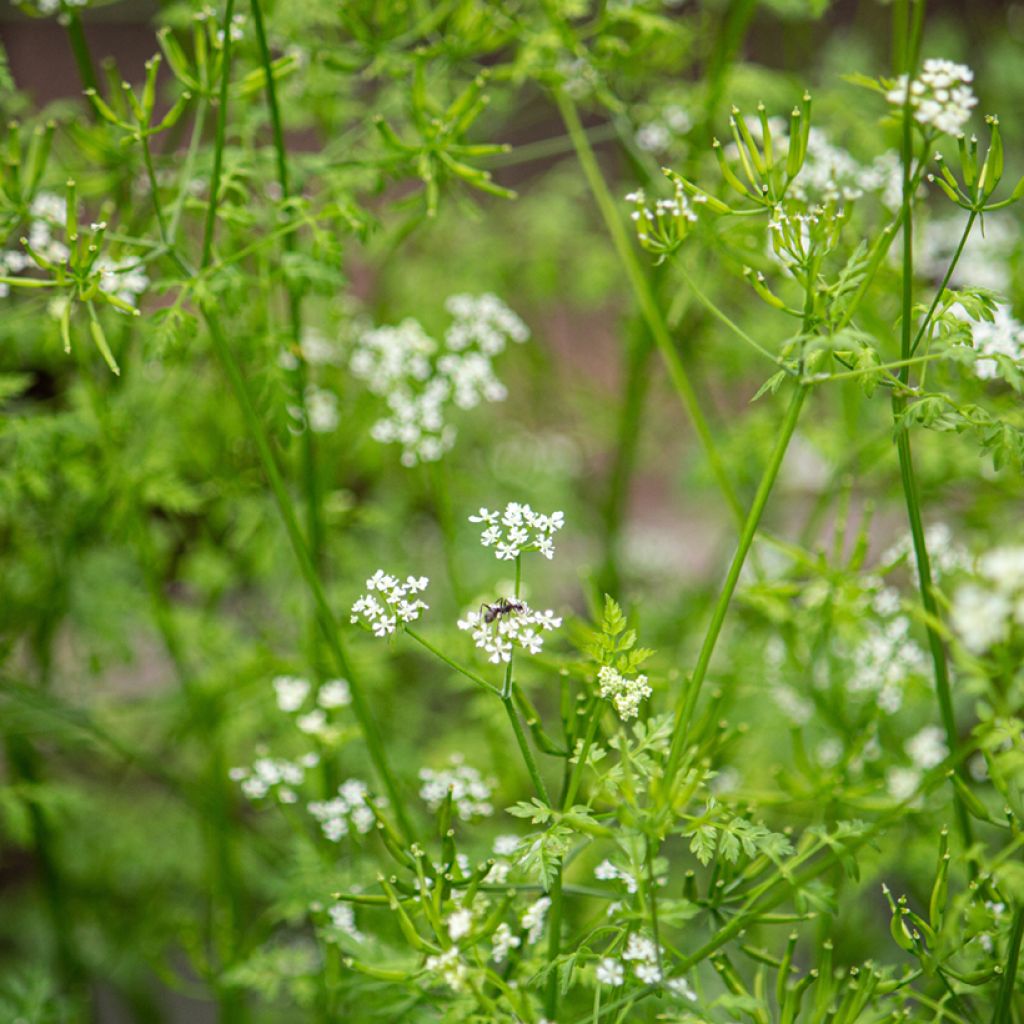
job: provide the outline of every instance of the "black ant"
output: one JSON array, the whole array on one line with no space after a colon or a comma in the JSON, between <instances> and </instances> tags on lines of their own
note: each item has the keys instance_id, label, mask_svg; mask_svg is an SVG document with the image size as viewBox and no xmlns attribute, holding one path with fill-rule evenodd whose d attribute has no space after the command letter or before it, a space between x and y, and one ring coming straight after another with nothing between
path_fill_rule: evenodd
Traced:
<instances>
[{"instance_id":1,"label":"black ant","mask_svg":"<svg viewBox=\"0 0 1024 1024\"><path fill-rule=\"evenodd\" d=\"M526 611L526 606L522 603L518 601L511 601L505 598L499 598L495 604L483 604L481 607L485 610L483 616L483 620L486 624L490 624L502 616L514 613L520 614Z\"/></svg>"}]
</instances>

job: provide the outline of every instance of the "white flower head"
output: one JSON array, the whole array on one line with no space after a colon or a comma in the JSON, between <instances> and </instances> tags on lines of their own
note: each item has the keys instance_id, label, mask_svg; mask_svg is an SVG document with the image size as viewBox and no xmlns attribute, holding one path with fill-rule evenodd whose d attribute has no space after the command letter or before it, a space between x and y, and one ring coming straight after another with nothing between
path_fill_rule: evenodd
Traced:
<instances>
[{"instance_id":1,"label":"white flower head","mask_svg":"<svg viewBox=\"0 0 1024 1024\"><path fill-rule=\"evenodd\" d=\"M554 556L553 536L564 527L564 513L558 510L547 515L534 512L529 504L509 502L503 513L481 508L477 514L468 517L470 522L484 525L481 535L481 546L494 549L496 559L501 560L514 560L524 553L538 552L549 561Z\"/></svg>"},{"instance_id":2,"label":"white flower head","mask_svg":"<svg viewBox=\"0 0 1024 1024\"><path fill-rule=\"evenodd\" d=\"M494 780L484 778L476 768L464 763L460 757L455 754L447 768L440 770L425 768L420 770L419 777L422 784L419 794L431 810L437 810L451 791L453 807L461 821L468 821L477 817L487 817L495 812L491 801L495 784Z\"/></svg>"},{"instance_id":3,"label":"white flower head","mask_svg":"<svg viewBox=\"0 0 1024 1024\"><path fill-rule=\"evenodd\" d=\"M601 984L613 987L618 987L624 984L625 977L623 965L618 961L609 957L605 957L599 963L596 970L596 979Z\"/></svg>"},{"instance_id":4,"label":"white flower head","mask_svg":"<svg viewBox=\"0 0 1024 1024\"><path fill-rule=\"evenodd\" d=\"M545 896L540 898L530 905L521 917L521 926L528 930L527 942L533 944L539 941L543 933L547 912L551 904L551 899Z\"/></svg>"},{"instance_id":5,"label":"white flower head","mask_svg":"<svg viewBox=\"0 0 1024 1024\"><path fill-rule=\"evenodd\" d=\"M906 74L902 75L886 95L887 102L899 108L909 103L915 121L926 128L932 128L941 133L957 135L969 119L977 101L970 84L974 76L970 67L947 60L933 58L924 61L922 70L918 77L909 81Z\"/></svg>"},{"instance_id":6,"label":"white flower head","mask_svg":"<svg viewBox=\"0 0 1024 1024\"><path fill-rule=\"evenodd\" d=\"M602 666L598 672L599 692L601 697L612 702L620 719L627 720L637 717L641 702L653 694L646 675L641 674L632 679L627 678L610 666Z\"/></svg>"},{"instance_id":7,"label":"white flower head","mask_svg":"<svg viewBox=\"0 0 1024 1024\"><path fill-rule=\"evenodd\" d=\"M493 359L504 350L508 341L523 343L530 335L523 321L494 295L454 295L445 304L453 320L441 344L427 334L417 320L407 319L397 326L383 326L364 331L357 339L349 364L352 374L365 382L370 391L383 399L389 411L371 427L371 437L381 443L401 444L403 466L439 460L455 444L456 428L449 420L454 409L471 409L484 402L498 402L507 398L507 389L494 373Z\"/></svg>"},{"instance_id":8,"label":"white flower head","mask_svg":"<svg viewBox=\"0 0 1024 1024\"><path fill-rule=\"evenodd\" d=\"M542 610L531 609L525 601L503 600L488 607L486 612L471 611L457 621L458 628L471 633L475 646L487 653L489 661L496 664L511 661L513 647L517 646L528 653L536 654L541 651L544 639L543 634L561 626L563 620L550 609Z\"/></svg>"},{"instance_id":9,"label":"white flower head","mask_svg":"<svg viewBox=\"0 0 1024 1024\"><path fill-rule=\"evenodd\" d=\"M350 619L351 623L361 623L370 628L375 636L384 637L394 633L400 624L407 624L419 619L421 613L429 607L423 600L412 596L424 592L429 582L428 578L408 576L404 582L378 569L373 576L366 580L366 592L352 606Z\"/></svg>"},{"instance_id":10,"label":"white flower head","mask_svg":"<svg viewBox=\"0 0 1024 1024\"><path fill-rule=\"evenodd\" d=\"M312 817L318 821L326 838L332 842L337 843L344 837L353 833L365 834L375 826L376 818L369 803L369 790L365 783L357 779L348 779L338 789L336 795L329 799L310 803L307 808Z\"/></svg>"}]
</instances>

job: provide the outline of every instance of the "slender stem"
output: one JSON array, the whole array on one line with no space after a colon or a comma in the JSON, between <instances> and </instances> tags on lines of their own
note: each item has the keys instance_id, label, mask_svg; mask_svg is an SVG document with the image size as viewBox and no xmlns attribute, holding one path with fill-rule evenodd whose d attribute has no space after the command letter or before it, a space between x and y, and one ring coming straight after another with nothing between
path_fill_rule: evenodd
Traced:
<instances>
[{"instance_id":1,"label":"slender stem","mask_svg":"<svg viewBox=\"0 0 1024 1024\"><path fill-rule=\"evenodd\" d=\"M539 771L537 764L519 719L518 714L511 697L502 696L502 702L510 721L519 747L536 792L545 805L550 806L550 797Z\"/></svg>"},{"instance_id":2,"label":"slender stem","mask_svg":"<svg viewBox=\"0 0 1024 1024\"><path fill-rule=\"evenodd\" d=\"M789 367L778 357L754 339L741 328L726 314L699 288L685 269L680 264L680 272L693 294L706 309L743 341L778 366L790 372Z\"/></svg>"},{"instance_id":3,"label":"slender stem","mask_svg":"<svg viewBox=\"0 0 1024 1024\"><path fill-rule=\"evenodd\" d=\"M914 470L909 430L901 421L906 404L905 392L897 389L892 396L893 417L897 427L896 442L901 481L914 550L921 601L926 613L925 625L934 674L937 700L949 751L955 755L959 747L945 647L936 625L940 618L940 613L933 591L933 580L922 517L919 489ZM909 360L912 354L913 274L913 203L915 191L912 176L913 152L913 122L908 86L902 121L903 194L902 198L903 232L900 354L903 361ZM969 849L973 841L973 832L967 810L959 793L954 786L953 796L956 819L964 849ZM913 70L914 34L919 28L908 10L908 40L905 46L897 46L907 63L903 69L910 80ZM909 385L909 362L899 370L900 383ZM968 773L958 761L957 772L965 784L969 785ZM965 232L958 253L966 239Z\"/></svg>"},{"instance_id":4,"label":"slender stem","mask_svg":"<svg viewBox=\"0 0 1024 1024\"><path fill-rule=\"evenodd\" d=\"M604 593L615 594L620 591L620 539L629 504L631 478L633 474L640 437L640 429L650 377L649 369L653 348L641 322L635 318L630 326L623 385L623 394L620 406L615 452L603 513L603 563L597 578L598 598Z\"/></svg>"},{"instance_id":5,"label":"slender stem","mask_svg":"<svg viewBox=\"0 0 1024 1024\"><path fill-rule=\"evenodd\" d=\"M301 572L312 596L321 630L339 671L349 680L353 700L352 705L376 772L387 792L401 829L408 839L413 834L402 796L388 762L381 737L362 684L352 672L339 632L338 624L330 607L321 581L298 523L295 510L273 453L266 430L257 410L248 383L213 311L205 307L204 314L214 347L229 379L272 491Z\"/></svg>"},{"instance_id":6,"label":"slender stem","mask_svg":"<svg viewBox=\"0 0 1024 1024\"><path fill-rule=\"evenodd\" d=\"M548 923L548 960L549 972L545 989L545 1017L550 1020L555 1020L558 1010L560 982L557 964L561 949L560 945L562 924L563 902L563 887L562 866L560 862L558 872L550 890L551 905Z\"/></svg>"},{"instance_id":7,"label":"slender stem","mask_svg":"<svg viewBox=\"0 0 1024 1024\"><path fill-rule=\"evenodd\" d=\"M201 95L198 101L187 153L180 174L178 195L172 208L168 230L169 237L172 244L176 241L180 220L191 182L193 170L202 138L208 106L206 95Z\"/></svg>"},{"instance_id":8,"label":"slender stem","mask_svg":"<svg viewBox=\"0 0 1024 1024\"><path fill-rule=\"evenodd\" d=\"M417 642L454 670L470 680L476 685L497 696L502 697L502 691L475 673L456 662L450 658L428 641L421 634L406 626L404 631L409 637Z\"/></svg>"},{"instance_id":9,"label":"slender stem","mask_svg":"<svg viewBox=\"0 0 1024 1024\"><path fill-rule=\"evenodd\" d=\"M935 311L941 300L947 286L958 263L978 214L976 210L972 210L969 216L955 252L932 302L910 346L910 356L914 354L930 325Z\"/></svg>"},{"instance_id":10,"label":"slender stem","mask_svg":"<svg viewBox=\"0 0 1024 1024\"><path fill-rule=\"evenodd\" d=\"M212 248L225 144L230 77L231 35L231 23L234 7L234 0L226 0L222 34L222 68L214 145L214 157L209 196L202 246L201 267L205 268L211 262Z\"/></svg>"},{"instance_id":11,"label":"slender stem","mask_svg":"<svg viewBox=\"0 0 1024 1024\"><path fill-rule=\"evenodd\" d=\"M715 607L690 681L680 692L676 704L673 738L666 770L665 792L670 794L673 780L684 750L691 718L744 563L797 423L808 389L806 384L801 383L796 386L775 445L758 487L753 503L744 523L737 548Z\"/></svg>"},{"instance_id":12,"label":"slender stem","mask_svg":"<svg viewBox=\"0 0 1024 1024\"><path fill-rule=\"evenodd\" d=\"M605 223L647 326L666 365L672 382L693 424L719 487L737 521L743 522L743 509L731 482L694 388L673 343L663 316L637 258L581 123L574 103L563 92L556 92L555 97L559 110L574 145L577 157Z\"/></svg>"},{"instance_id":13,"label":"slender stem","mask_svg":"<svg viewBox=\"0 0 1024 1024\"><path fill-rule=\"evenodd\" d=\"M86 89L94 89L99 93L99 84L84 31L79 12L72 8L64 8L63 13L69 40L80 78L83 85ZM93 117L97 116L93 109ZM92 104L88 105L92 110Z\"/></svg>"},{"instance_id":14,"label":"slender stem","mask_svg":"<svg viewBox=\"0 0 1024 1024\"><path fill-rule=\"evenodd\" d=\"M307 365L302 350L302 324L301 297L295 285L285 276L288 299L288 312L295 367L292 375L293 391L302 416L301 452L302 476L305 502L307 542L314 565L322 572L324 565L324 534L321 504L322 499L317 462L316 444L309 420L307 393L308 378ZM260 1L251 0L254 27L264 73L267 103L270 117L278 180L283 198L287 199L291 193L287 154L271 59ZM282 245L286 255L294 251L295 235L289 233L283 236ZM317 632L314 620L312 632L312 661L318 663Z\"/></svg>"},{"instance_id":15,"label":"slender stem","mask_svg":"<svg viewBox=\"0 0 1024 1024\"><path fill-rule=\"evenodd\" d=\"M429 481L441 536L446 569L452 593L458 607L464 606L466 595L458 565L457 552L457 526L452 507L447 464L443 459L429 464L428 470Z\"/></svg>"},{"instance_id":16,"label":"slender stem","mask_svg":"<svg viewBox=\"0 0 1024 1024\"><path fill-rule=\"evenodd\" d=\"M992 1018L992 1024L1002 1024L1010 1020L1011 1004L1016 983L1018 962L1022 940L1024 936L1024 905L1016 907L1008 949L1007 963L1002 977L996 1004Z\"/></svg>"}]
</instances>

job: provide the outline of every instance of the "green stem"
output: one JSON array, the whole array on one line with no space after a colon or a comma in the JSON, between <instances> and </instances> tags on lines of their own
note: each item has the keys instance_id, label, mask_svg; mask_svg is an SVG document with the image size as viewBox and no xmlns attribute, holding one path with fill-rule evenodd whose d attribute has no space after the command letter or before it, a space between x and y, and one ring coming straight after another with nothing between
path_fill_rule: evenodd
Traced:
<instances>
[{"instance_id":1,"label":"green stem","mask_svg":"<svg viewBox=\"0 0 1024 1024\"><path fill-rule=\"evenodd\" d=\"M558 108L574 145L577 157L605 223L647 326L666 365L673 385L691 419L719 488L738 522L743 521L743 509L730 480L693 386L673 343L663 316L637 258L623 223L580 121L575 105L564 93L556 92L555 97Z\"/></svg>"},{"instance_id":2,"label":"green stem","mask_svg":"<svg viewBox=\"0 0 1024 1024\"><path fill-rule=\"evenodd\" d=\"M560 945L564 897L562 883L562 866L560 862L558 872L550 890L551 905L548 921L548 965L550 969L545 989L545 1017L550 1020L555 1020L558 1010L560 983L559 972L556 965L560 954Z\"/></svg>"},{"instance_id":3,"label":"green stem","mask_svg":"<svg viewBox=\"0 0 1024 1024\"><path fill-rule=\"evenodd\" d=\"M352 706L377 775L387 792L402 832L410 839L413 834L402 796L388 762L378 728L362 685L351 669L339 632L338 624L330 607L321 581L298 523L295 510L273 453L266 430L257 410L248 383L213 311L207 308L203 311L214 347L229 379L273 494L301 572L312 597L323 636L341 674L349 680L352 697Z\"/></svg>"},{"instance_id":4,"label":"green stem","mask_svg":"<svg viewBox=\"0 0 1024 1024\"><path fill-rule=\"evenodd\" d=\"M208 105L206 97L200 96L197 105L187 153L180 173L178 195L172 208L168 231L171 244L175 243L185 200L188 194L194 167L202 137Z\"/></svg>"},{"instance_id":5,"label":"green stem","mask_svg":"<svg viewBox=\"0 0 1024 1024\"><path fill-rule=\"evenodd\" d=\"M603 516L604 535L603 540L604 558L597 582L599 594L618 594L620 587L619 544L629 500L630 481L633 473L640 436L640 428L648 388L650 359L653 350L647 334L639 329L640 325L634 320L630 334L630 342L627 348L622 400L620 405L616 447Z\"/></svg>"},{"instance_id":6,"label":"green stem","mask_svg":"<svg viewBox=\"0 0 1024 1024\"><path fill-rule=\"evenodd\" d=\"M906 404L905 394L897 389L892 396L893 416L897 431L896 442L902 488L911 532L922 604L926 613L926 630L933 667L938 705L950 755L956 755L959 746L945 648L935 623L940 621L940 612L934 595L932 571L925 538L919 489L914 470L909 430L901 421ZM912 179L913 149L913 122L908 89L903 109L902 129L903 193L902 199L903 231L900 356L902 360L909 360L912 354L913 276L913 203L915 190ZM973 831L964 802L954 786L953 796L956 819L964 849L969 849L973 841ZM904 67L909 79L912 75L916 36L920 33L919 19L913 19L908 10L908 34L906 43L896 46L908 62ZM910 365L903 365L899 372L900 383L909 385ZM969 785L969 776L959 759L957 772L965 785ZM966 232L961 241L960 252L966 239Z\"/></svg>"},{"instance_id":7,"label":"green stem","mask_svg":"<svg viewBox=\"0 0 1024 1024\"><path fill-rule=\"evenodd\" d=\"M99 94L99 84L79 13L76 9L65 8L62 12L66 20L66 29L81 82L86 89L95 89Z\"/></svg>"},{"instance_id":8,"label":"green stem","mask_svg":"<svg viewBox=\"0 0 1024 1024\"><path fill-rule=\"evenodd\" d=\"M692 715L747 555L797 423L809 387L802 383L796 386L776 443L761 479L753 503L744 523L738 545L721 592L717 601L690 682L681 691L676 703L673 738L666 770L665 793L671 793L672 782L683 753Z\"/></svg>"},{"instance_id":9,"label":"green stem","mask_svg":"<svg viewBox=\"0 0 1024 1024\"><path fill-rule=\"evenodd\" d=\"M288 308L291 339L296 362L293 374L293 387L302 418L301 448L302 476L305 502L307 543L314 564L321 573L324 567L324 534L315 438L309 422L307 395L308 373L301 346L302 336L301 296L286 274L285 279L288 296ZM254 27L265 78L267 104L270 116L277 174L283 200L291 195L287 154L271 59L260 1L251 0ZM283 236L282 245L286 257L294 251L295 235L289 233ZM319 660L315 620L312 632L312 659L315 665Z\"/></svg>"},{"instance_id":10,"label":"green stem","mask_svg":"<svg viewBox=\"0 0 1024 1024\"><path fill-rule=\"evenodd\" d=\"M977 210L972 210L969 216L955 252L934 298L910 346L910 355L914 355L930 324L935 311L940 302L951 277L959 261L975 221L978 215Z\"/></svg>"},{"instance_id":11,"label":"green stem","mask_svg":"<svg viewBox=\"0 0 1024 1024\"><path fill-rule=\"evenodd\" d=\"M230 77L231 33L231 23L234 7L234 0L226 0L222 32L223 36L222 67L214 145L214 158L210 186L210 190L202 244L201 268L205 268L211 261L213 239L225 144Z\"/></svg>"},{"instance_id":12,"label":"green stem","mask_svg":"<svg viewBox=\"0 0 1024 1024\"><path fill-rule=\"evenodd\" d=\"M501 700L511 724L530 777L537 794L546 806L550 806L550 798L525 734L511 696L502 695Z\"/></svg>"},{"instance_id":13,"label":"green stem","mask_svg":"<svg viewBox=\"0 0 1024 1024\"><path fill-rule=\"evenodd\" d=\"M421 634L406 626L404 632L412 639L416 641L450 667L471 681L478 686L499 697L503 696L502 691L480 676L451 659L427 640Z\"/></svg>"},{"instance_id":14,"label":"green stem","mask_svg":"<svg viewBox=\"0 0 1024 1024\"><path fill-rule=\"evenodd\" d=\"M1008 949L1007 963L1002 977L996 1004L992 1018L992 1024L1003 1024L1011 1019L1010 1015L1017 976L1017 971L1021 944L1024 937L1024 905L1016 907Z\"/></svg>"}]
</instances>

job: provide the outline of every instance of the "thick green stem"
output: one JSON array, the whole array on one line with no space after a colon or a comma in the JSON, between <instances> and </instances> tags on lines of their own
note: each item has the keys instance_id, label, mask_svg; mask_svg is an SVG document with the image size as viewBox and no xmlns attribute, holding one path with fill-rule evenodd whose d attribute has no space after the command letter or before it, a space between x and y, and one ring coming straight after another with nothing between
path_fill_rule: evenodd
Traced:
<instances>
[{"instance_id":1,"label":"thick green stem","mask_svg":"<svg viewBox=\"0 0 1024 1024\"><path fill-rule=\"evenodd\" d=\"M809 386L801 382L795 389L777 440L758 487L753 503L744 523L737 548L715 607L691 678L681 691L676 703L673 738L666 770L665 789L669 794L685 747L690 721L735 589L758 526L797 423Z\"/></svg>"},{"instance_id":2,"label":"thick green stem","mask_svg":"<svg viewBox=\"0 0 1024 1024\"><path fill-rule=\"evenodd\" d=\"M694 388L671 338L667 325L634 250L581 123L574 103L563 92L556 94L556 102L573 144L580 164L603 218L644 319L665 364L674 387L688 413L720 490L738 522L743 521L743 509L731 482Z\"/></svg>"}]
</instances>

